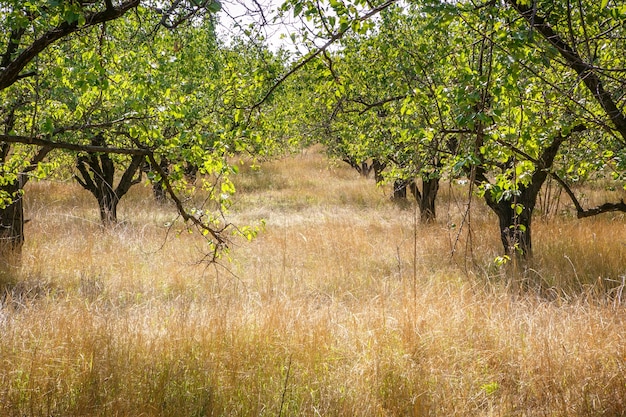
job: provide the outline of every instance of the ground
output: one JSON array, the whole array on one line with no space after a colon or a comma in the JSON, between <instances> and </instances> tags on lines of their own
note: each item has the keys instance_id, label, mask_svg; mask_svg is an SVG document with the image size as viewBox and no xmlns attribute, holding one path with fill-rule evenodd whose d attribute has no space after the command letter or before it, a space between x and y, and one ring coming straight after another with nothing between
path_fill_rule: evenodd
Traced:
<instances>
[{"instance_id":1,"label":"ground","mask_svg":"<svg viewBox=\"0 0 626 417\"><path fill-rule=\"evenodd\" d=\"M20 265L4 268L0 317L0 416L72 416L256 416L260 415L307 416L569 416L624 415L626 407L626 326L622 295L626 273L626 221L619 215L580 220L561 214L535 222L535 259L531 265L495 265L500 243L495 219L477 198L471 201L471 216L466 216L467 190L455 182L442 187L436 225L420 226L413 206L400 207L389 200L387 191L340 164L328 161L317 149L271 162L243 163L230 216L234 222L253 224L265 218L265 228L253 242L237 241L220 265L201 265L202 240L185 232L176 234L165 226L176 217L172 207L152 204L150 186L136 186L120 205L121 225L109 230L100 229L96 202L75 184L55 181L32 183L27 190L27 239Z\"/></svg>"}]
</instances>

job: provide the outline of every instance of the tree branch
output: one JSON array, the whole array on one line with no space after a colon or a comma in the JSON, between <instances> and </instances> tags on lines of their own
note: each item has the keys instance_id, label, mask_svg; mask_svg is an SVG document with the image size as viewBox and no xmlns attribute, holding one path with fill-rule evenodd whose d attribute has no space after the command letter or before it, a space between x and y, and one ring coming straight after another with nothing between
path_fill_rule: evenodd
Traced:
<instances>
[{"instance_id":1,"label":"tree branch","mask_svg":"<svg viewBox=\"0 0 626 417\"><path fill-rule=\"evenodd\" d=\"M123 2L117 7L108 8L103 11L88 13L85 17L85 24L80 27L77 20L71 23L64 22L46 32L41 36L33 41L31 45L25 49L16 57L5 66L0 72L0 91L12 85L19 79L21 71L39 54L47 48L51 44L81 29L97 25L118 18L123 15L128 11L136 7L140 4L140 0L128 0Z\"/></svg>"},{"instance_id":2,"label":"tree branch","mask_svg":"<svg viewBox=\"0 0 626 417\"><path fill-rule=\"evenodd\" d=\"M0 67L6 67L10 63L12 55L16 52L19 47L20 41L25 32L25 28L23 27L12 30L8 42L6 52L4 53L0 62Z\"/></svg>"},{"instance_id":3,"label":"tree branch","mask_svg":"<svg viewBox=\"0 0 626 417\"><path fill-rule=\"evenodd\" d=\"M215 241L215 250L214 255L216 254L218 249L227 247L227 242L223 234L223 232L227 226L215 230L205 224L198 218L188 213L167 179L167 174L156 160L153 153L149 152L147 155L149 161L153 169L158 173L162 180L166 190L175 204L177 210L185 222L190 222L202 230L208 232Z\"/></svg>"},{"instance_id":4,"label":"tree branch","mask_svg":"<svg viewBox=\"0 0 626 417\"><path fill-rule=\"evenodd\" d=\"M125 148L102 146L77 144L64 142L55 142L48 139L44 139L40 137L32 137L13 135L8 135L0 134L0 142L11 143L18 143L37 146L48 147L52 149L62 149L74 151L93 153L104 153L130 155L148 155L152 153L152 151L148 149L138 148Z\"/></svg>"},{"instance_id":5,"label":"tree branch","mask_svg":"<svg viewBox=\"0 0 626 417\"><path fill-rule=\"evenodd\" d=\"M570 45L566 43L560 35L556 33L544 17L537 14L533 6L537 3L533 1L530 5L523 4L521 0L506 0L528 23L531 27L539 32L544 38L549 43L554 47L565 60L568 66L574 70L579 76L582 81L607 114L617 130L622 137L624 143L626 143L626 117L617 106L610 93L606 91L602 82L592 65L584 61L577 51Z\"/></svg>"},{"instance_id":6,"label":"tree branch","mask_svg":"<svg viewBox=\"0 0 626 417\"><path fill-rule=\"evenodd\" d=\"M555 173L551 172L550 174L561 186L569 196L576 209L578 219L590 217L604 213L617 211L626 212L626 204L622 198L619 203L612 203L608 202L590 209L584 209L574 193L566 182Z\"/></svg>"},{"instance_id":7,"label":"tree branch","mask_svg":"<svg viewBox=\"0 0 626 417\"><path fill-rule=\"evenodd\" d=\"M303 59L294 66L286 73L277 80L261 99L250 108L250 110L256 109L264 103L282 83L286 81L288 78L329 48L333 44L344 36L352 26L348 24L344 29L339 31L330 37L330 39L322 46L306 55ZM397 2L399 0L388 0L377 7L371 10L362 16L358 17L355 21L364 21L374 16Z\"/></svg>"},{"instance_id":8,"label":"tree branch","mask_svg":"<svg viewBox=\"0 0 626 417\"><path fill-rule=\"evenodd\" d=\"M353 99L347 100L350 101L355 102L365 106L364 109L359 112L359 115L362 115L373 108L381 106L387 103L406 99L408 95L404 94L405 95L400 95L386 98L379 100L375 102L369 103L360 97Z\"/></svg>"},{"instance_id":9,"label":"tree branch","mask_svg":"<svg viewBox=\"0 0 626 417\"><path fill-rule=\"evenodd\" d=\"M608 202L594 208L589 209L577 212L577 218L584 218L593 216L604 213L618 211L622 212L626 212L626 205L623 199L618 203L608 203Z\"/></svg>"}]
</instances>

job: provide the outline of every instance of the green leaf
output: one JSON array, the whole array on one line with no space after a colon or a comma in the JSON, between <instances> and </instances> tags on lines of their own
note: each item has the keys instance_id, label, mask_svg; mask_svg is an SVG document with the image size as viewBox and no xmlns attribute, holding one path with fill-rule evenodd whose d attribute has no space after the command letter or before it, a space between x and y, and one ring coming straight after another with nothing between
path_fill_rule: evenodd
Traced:
<instances>
[{"instance_id":1,"label":"green leaf","mask_svg":"<svg viewBox=\"0 0 626 417\"><path fill-rule=\"evenodd\" d=\"M217 0L214 0L207 6L207 10L212 13L216 13L220 11L222 8L221 2Z\"/></svg>"},{"instance_id":2,"label":"green leaf","mask_svg":"<svg viewBox=\"0 0 626 417\"><path fill-rule=\"evenodd\" d=\"M294 17L298 17L301 13L303 8L303 6L301 2L297 2L294 7L293 12Z\"/></svg>"},{"instance_id":3,"label":"green leaf","mask_svg":"<svg viewBox=\"0 0 626 417\"><path fill-rule=\"evenodd\" d=\"M41 127L43 132L49 134L53 133L54 129L54 123L52 119L50 118L46 118L43 123Z\"/></svg>"}]
</instances>

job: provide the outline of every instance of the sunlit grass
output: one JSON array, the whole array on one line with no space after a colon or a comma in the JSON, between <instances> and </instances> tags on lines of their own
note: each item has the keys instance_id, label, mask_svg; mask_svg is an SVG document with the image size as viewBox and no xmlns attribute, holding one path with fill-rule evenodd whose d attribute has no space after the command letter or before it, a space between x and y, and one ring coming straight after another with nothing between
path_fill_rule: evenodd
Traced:
<instances>
[{"instance_id":1,"label":"sunlit grass","mask_svg":"<svg viewBox=\"0 0 626 417\"><path fill-rule=\"evenodd\" d=\"M262 416L489 416L534 415L565 416L623 415L626 408L626 351L621 286L626 275L626 228L623 216L611 215L579 221L570 216L534 222L535 258L530 265L497 267L493 261L500 251L496 219L474 198L470 217L465 216L468 190L456 185L443 187L437 225L416 225L414 208L400 208L389 200L387 192L342 165L329 163L320 153L312 152L262 164L257 168L242 166L230 218L250 223L265 217L267 226L253 242L235 242L228 261L217 267L198 264L203 246L195 236L171 230L168 240L166 224L176 216L172 207L153 204L149 187L137 186L119 206L120 225L108 231L99 226L95 199L72 183L31 183L27 192L27 240L20 265L3 272L0 317L0 415L17 416Z\"/></svg>"}]
</instances>

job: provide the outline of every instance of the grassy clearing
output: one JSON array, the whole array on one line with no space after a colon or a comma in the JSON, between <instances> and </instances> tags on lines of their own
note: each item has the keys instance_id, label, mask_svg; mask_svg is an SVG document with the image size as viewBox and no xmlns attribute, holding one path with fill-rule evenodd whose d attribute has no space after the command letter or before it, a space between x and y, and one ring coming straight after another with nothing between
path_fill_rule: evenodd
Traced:
<instances>
[{"instance_id":1,"label":"grassy clearing","mask_svg":"<svg viewBox=\"0 0 626 417\"><path fill-rule=\"evenodd\" d=\"M174 216L171 208L152 205L149 187L137 187L119 208L123 223L109 232L100 229L94 200L74 184L34 183L28 190L28 238L20 267L6 267L2 274L2 306L0 310L0 415L15 416L461 416L589 416L626 414L626 348L622 282L626 273L626 227L623 216L607 216L579 221L564 216L534 225L536 259L529 269L498 268L492 263L500 248L495 219L476 201L470 218L471 236L462 217L467 202L463 188L445 186L439 207L439 222L432 226L414 225L414 211L393 206L383 192L340 165L332 165L314 151L310 153L262 164L260 169L243 167L232 215L238 222L266 218L267 227L253 243L237 243L225 268L197 265L201 249L197 240L186 234L166 240L164 224Z\"/></svg>"}]
</instances>

